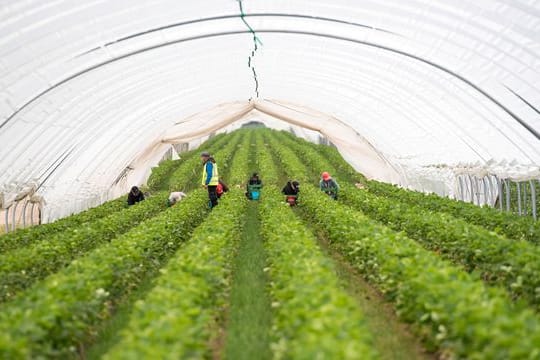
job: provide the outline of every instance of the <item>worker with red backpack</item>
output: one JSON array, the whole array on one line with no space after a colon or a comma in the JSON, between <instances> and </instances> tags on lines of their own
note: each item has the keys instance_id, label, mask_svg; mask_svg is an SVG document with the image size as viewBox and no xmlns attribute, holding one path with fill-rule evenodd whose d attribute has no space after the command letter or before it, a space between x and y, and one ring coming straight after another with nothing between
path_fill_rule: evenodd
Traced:
<instances>
[{"instance_id":1,"label":"worker with red backpack","mask_svg":"<svg viewBox=\"0 0 540 360\"><path fill-rule=\"evenodd\" d=\"M295 180L291 181L289 180L282 190L282 192L286 197L285 201L291 206L293 206L297 205L297 200L300 189L299 186L300 186L299 182Z\"/></svg>"},{"instance_id":2,"label":"worker with red backpack","mask_svg":"<svg viewBox=\"0 0 540 360\"><path fill-rule=\"evenodd\" d=\"M219 179L218 182L217 188L216 189L217 197L220 198L223 194L224 193L229 191L229 189L227 185L221 180L223 179Z\"/></svg>"}]
</instances>

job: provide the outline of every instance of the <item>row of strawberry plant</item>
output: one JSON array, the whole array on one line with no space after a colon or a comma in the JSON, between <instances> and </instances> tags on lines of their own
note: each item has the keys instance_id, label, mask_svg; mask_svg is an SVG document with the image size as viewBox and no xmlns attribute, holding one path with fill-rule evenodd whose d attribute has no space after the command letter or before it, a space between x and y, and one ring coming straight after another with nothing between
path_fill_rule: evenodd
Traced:
<instances>
[{"instance_id":1,"label":"row of strawberry plant","mask_svg":"<svg viewBox=\"0 0 540 360\"><path fill-rule=\"evenodd\" d=\"M342 199L348 203L362 209L367 214L397 230L403 230L410 236L421 241L424 246L440 253L446 258L465 267L466 271L477 271L487 283L500 285L506 288L514 298L523 298L536 307L540 304L540 253L537 247L523 241L512 241L449 215L427 211L418 206L409 206L364 192L360 192L354 187L342 184ZM284 142L292 147L308 165L319 164L327 165L324 158L315 153L290 142ZM286 137L283 133L281 137Z\"/></svg>"},{"instance_id":2,"label":"row of strawberry plant","mask_svg":"<svg viewBox=\"0 0 540 360\"><path fill-rule=\"evenodd\" d=\"M81 347L95 336L101 322L111 316L116 305L123 300L150 274L155 274L159 269L184 241L189 239L195 227L200 224L207 213L205 192L199 190L194 192L177 205L168 209L153 219L149 219L127 233L92 251L82 258L74 261L66 268L32 287L11 302L4 305L0 314L0 359L58 358L75 357L82 351Z\"/></svg>"},{"instance_id":3,"label":"row of strawberry plant","mask_svg":"<svg viewBox=\"0 0 540 360\"><path fill-rule=\"evenodd\" d=\"M0 255L0 302L8 300L24 289L48 275L69 264L73 259L83 255L92 249L110 240L131 229L142 221L155 215L166 207L166 194L160 193L123 211L116 212L109 216L90 223L80 225L54 235L44 240L20 249L16 249Z\"/></svg>"},{"instance_id":4,"label":"row of strawberry plant","mask_svg":"<svg viewBox=\"0 0 540 360\"><path fill-rule=\"evenodd\" d=\"M333 175L337 175L337 168L330 163L324 155L317 151L305 140L298 138L292 138L293 134L283 132L273 132L273 135L279 143L288 148L293 150L298 157L302 160L308 169L312 178L312 182L316 182L323 171L329 172Z\"/></svg>"},{"instance_id":5,"label":"row of strawberry plant","mask_svg":"<svg viewBox=\"0 0 540 360\"><path fill-rule=\"evenodd\" d=\"M540 243L540 222L528 217L523 217L513 214L485 206L481 207L468 203L441 197L435 194L428 194L402 189L395 186L374 181L370 181L368 184L369 191L375 194L387 197L393 200L408 204L416 204L432 211L447 213L456 217L461 218L469 222L486 228L513 239L523 239L538 244Z\"/></svg>"},{"instance_id":6,"label":"row of strawberry plant","mask_svg":"<svg viewBox=\"0 0 540 360\"><path fill-rule=\"evenodd\" d=\"M272 343L271 347L275 358L336 359L367 359L378 358L372 344L372 339L362 314L356 303L341 287L330 260L321 252L314 236L293 213L289 207L285 207L279 199L279 190L272 186L265 190L267 194L260 205L262 228L269 264L270 288L273 310Z\"/></svg>"},{"instance_id":7,"label":"row of strawberry plant","mask_svg":"<svg viewBox=\"0 0 540 360\"><path fill-rule=\"evenodd\" d=\"M47 238L64 231L72 229L78 226L98 220L126 208L126 199L123 195L122 197L107 202L101 205L50 223L23 229L19 229L15 232L0 236L0 254L7 251L23 247L36 242ZM158 167L154 168L148 182L148 186L154 190L161 189L170 176L172 171L180 165L184 160L178 161L169 160L161 163ZM210 139L200 146L205 147L220 148L228 141L224 134L220 134ZM195 150L181 155L187 159L196 157L197 152Z\"/></svg>"},{"instance_id":8,"label":"row of strawberry plant","mask_svg":"<svg viewBox=\"0 0 540 360\"><path fill-rule=\"evenodd\" d=\"M169 180L169 187L171 191L185 191L195 185L200 185L200 179L202 168L201 160L198 156L194 156L181 164L176 171L174 171ZM220 145L222 142L226 144L218 148L213 146L209 149L204 149L214 153L214 157L218 165L218 168L222 176L224 171L228 167L228 163L234 153L234 152L242 137L242 132L237 131L230 135L223 138L217 145Z\"/></svg>"},{"instance_id":9,"label":"row of strawberry plant","mask_svg":"<svg viewBox=\"0 0 540 360\"><path fill-rule=\"evenodd\" d=\"M241 230L242 218L246 203L240 190L233 189L223 199L218 207L212 211L207 221L197 229L189 243L171 261L166 269L161 270L162 275L157 281L157 287L152 290L147 298L137 304L128 326L123 332L122 339L105 357L111 358L126 358L152 356L175 358L208 355L208 343L210 335L209 326L228 291L228 287L231 256L234 252L234 242L238 237ZM218 151L216 155L228 159L233 155L228 171L232 179L243 179L248 175L249 133L245 133L242 143L229 155ZM193 335L179 338L177 333L189 333ZM170 316L174 312L177 316Z\"/></svg>"},{"instance_id":10,"label":"row of strawberry plant","mask_svg":"<svg viewBox=\"0 0 540 360\"><path fill-rule=\"evenodd\" d=\"M302 183L305 182L309 182L310 178L307 172L306 166L297 156L293 150L283 145L273 133L269 133L265 138L274 157L281 167L282 171L292 179L297 180Z\"/></svg>"},{"instance_id":11,"label":"row of strawberry plant","mask_svg":"<svg viewBox=\"0 0 540 360\"><path fill-rule=\"evenodd\" d=\"M421 207L406 205L359 190L351 186L345 186L341 199L346 203L361 210L373 218L386 224L393 229L403 231L429 249L435 251L445 258L464 267L469 272L473 271L490 284L503 286L515 298L522 298L526 300L538 309L540 305L540 248L524 240L520 241L511 240L477 226L443 213L432 212Z\"/></svg>"},{"instance_id":12,"label":"row of strawberry plant","mask_svg":"<svg viewBox=\"0 0 540 360\"><path fill-rule=\"evenodd\" d=\"M0 254L10 250L17 249L42 240L66 230L79 226L83 224L98 220L111 214L126 208L126 199L123 197L105 203L97 207L92 208L77 214L56 221L51 223L33 226L0 236Z\"/></svg>"},{"instance_id":13,"label":"row of strawberry plant","mask_svg":"<svg viewBox=\"0 0 540 360\"><path fill-rule=\"evenodd\" d=\"M472 204L441 197L434 194L428 194L402 189L392 185L374 181L368 181L369 192L406 204L416 204L432 211L447 213L458 218L461 218L473 224L481 226L513 239L524 239L536 243L540 243L540 223L529 218L515 215L487 207L479 207ZM339 154L336 148L322 145L317 145L295 137L291 133L279 132L280 140L289 140L288 146L292 143L296 151L304 146L304 150L310 148L317 154L327 160L324 166L316 166L315 168L326 168L347 179L352 179L356 180L363 179Z\"/></svg>"},{"instance_id":14,"label":"row of strawberry plant","mask_svg":"<svg viewBox=\"0 0 540 360\"><path fill-rule=\"evenodd\" d=\"M370 280L378 284L379 288L395 301L398 312L403 319L416 325L416 330L431 346L464 358L537 358L540 354L538 346L540 323L533 312L519 304L513 304L502 290L488 288L472 276L439 258L402 234L397 234L361 214L330 199L311 187L303 188L302 206L311 221L327 232L333 247L345 255L350 262ZM306 170L303 164L295 168L282 163L288 173L305 174ZM290 152L284 161L296 162L294 153Z\"/></svg>"},{"instance_id":15,"label":"row of strawberry plant","mask_svg":"<svg viewBox=\"0 0 540 360\"><path fill-rule=\"evenodd\" d=\"M361 181L365 181L365 177L359 173L347 162L343 158L335 146L318 144L313 143L298 137L288 132L281 131L279 133L282 139L288 139L294 143L306 147L311 148L315 153L319 154L326 160L324 168L333 169L328 171L332 171L337 175L344 179L356 182Z\"/></svg>"},{"instance_id":16,"label":"row of strawberry plant","mask_svg":"<svg viewBox=\"0 0 540 360\"><path fill-rule=\"evenodd\" d=\"M210 357L209 342L213 335L211 331L213 321L217 316L223 300L228 295L232 260L237 241L241 234L246 202L244 195L239 189L233 189L210 214L205 222L197 228L188 243L171 259L166 267L160 270L161 274L154 287L143 301L136 303L128 325L121 333L121 339L103 358L108 359L125 359L148 358L171 359Z\"/></svg>"},{"instance_id":17,"label":"row of strawberry plant","mask_svg":"<svg viewBox=\"0 0 540 360\"><path fill-rule=\"evenodd\" d=\"M242 140L238 145L235 151L234 157L232 161L232 165L230 167L230 173L227 179L228 184L231 186L241 185L246 183L247 178L249 170L248 167L251 148L251 139L253 135L253 131L242 131Z\"/></svg>"},{"instance_id":18,"label":"row of strawberry plant","mask_svg":"<svg viewBox=\"0 0 540 360\"><path fill-rule=\"evenodd\" d=\"M180 154L180 160L167 160L163 161L157 166L152 169L151 174L147 182L148 187L153 190L167 190L169 180L173 172L184 162L198 155L198 149L194 149ZM206 149L222 147L227 140L225 134L220 134L207 140L207 141L200 145L200 148Z\"/></svg>"},{"instance_id":19,"label":"row of strawberry plant","mask_svg":"<svg viewBox=\"0 0 540 360\"><path fill-rule=\"evenodd\" d=\"M147 185L149 189L154 190L167 190L168 183L169 179L172 174L181 164L192 156L196 156L194 151L189 153L184 153L181 159L175 160L165 160L160 162L158 166L152 168L151 173L147 181Z\"/></svg>"},{"instance_id":20,"label":"row of strawberry plant","mask_svg":"<svg viewBox=\"0 0 540 360\"><path fill-rule=\"evenodd\" d=\"M277 170L276 165L272 156L268 150L268 144L265 139L263 135L265 130L258 129L255 133L255 160L257 163L257 167L261 176L263 181L267 184L272 184L277 185L279 180L279 175Z\"/></svg>"},{"instance_id":21,"label":"row of strawberry plant","mask_svg":"<svg viewBox=\"0 0 540 360\"><path fill-rule=\"evenodd\" d=\"M343 254L351 264L373 282L394 301L398 314L406 321L414 324L417 331L429 345L439 349L450 358L488 359L534 359L540 357L540 323L535 313L521 304L513 304L503 290L488 287L479 280L435 255L401 233L396 233L370 219L359 212L333 201L312 188L304 189L303 208L307 217L315 224L325 231L334 248Z\"/></svg>"}]
</instances>

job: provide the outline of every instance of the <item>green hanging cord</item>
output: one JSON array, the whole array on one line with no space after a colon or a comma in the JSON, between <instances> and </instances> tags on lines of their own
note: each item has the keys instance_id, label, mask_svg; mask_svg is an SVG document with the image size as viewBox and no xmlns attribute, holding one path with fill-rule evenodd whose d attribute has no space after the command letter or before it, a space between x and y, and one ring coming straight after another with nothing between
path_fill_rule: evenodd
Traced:
<instances>
[{"instance_id":1,"label":"green hanging cord","mask_svg":"<svg viewBox=\"0 0 540 360\"><path fill-rule=\"evenodd\" d=\"M241 13L240 15L241 19L244 23L248 29L254 36L254 42L258 43L262 46L263 45L262 42L258 36L257 36L255 31L249 24L245 19L246 14L245 13L243 9L243 7L242 0L237 0L239 4L240 12Z\"/></svg>"},{"instance_id":2,"label":"green hanging cord","mask_svg":"<svg viewBox=\"0 0 540 360\"><path fill-rule=\"evenodd\" d=\"M256 70L252 63L252 59L254 58L256 53L258 49L258 44L262 46L262 42L257 35L255 31L249 24L245 19L246 15L244 11L243 6L242 0L237 0L239 4L240 13L240 17L242 21L246 26L251 34L253 34L253 43L254 47L251 54L248 58L248 67L252 70L255 87L255 92L257 99L259 96L259 83ZM248 100L250 101L253 99L251 98Z\"/></svg>"}]
</instances>

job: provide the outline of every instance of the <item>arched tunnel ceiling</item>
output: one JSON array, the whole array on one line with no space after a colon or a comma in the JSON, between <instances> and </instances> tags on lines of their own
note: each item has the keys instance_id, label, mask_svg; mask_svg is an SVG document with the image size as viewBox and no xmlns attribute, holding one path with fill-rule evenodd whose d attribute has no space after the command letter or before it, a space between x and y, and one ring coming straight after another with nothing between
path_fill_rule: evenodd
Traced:
<instances>
[{"instance_id":1,"label":"arched tunnel ceiling","mask_svg":"<svg viewBox=\"0 0 540 360\"><path fill-rule=\"evenodd\" d=\"M57 211L53 217L97 203L111 195L111 185L127 167L153 165L167 148L159 144L184 119L222 104L249 103L249 99L282 101L318 111L355 130L386 161L388 170L361 168L372 177L405 184L413 177L431 176L433 182L448 182L448 174L424 174L422 169L464 167L476 171L478 167L513 176L539 176L540 156L540 2L509 0L383 1L303 0L289 1L221 0L198 2L156 0L152 1L30 1L10 1L0 3L0 188L12 193L34 180L51 205L68 210ZM355 144L340 143L340 149L358 167L371 162L365 153L352 154ZM144 181L148 169L137 169L130 181ZM254 48L252 29L257 36L257 52L248 60ZM235 110L224 105L220 120ZM326 135L338 139L341 133L331 128ZM400 178L380 174L392 174L396 168Z\"/></svg>"}]
</instances>

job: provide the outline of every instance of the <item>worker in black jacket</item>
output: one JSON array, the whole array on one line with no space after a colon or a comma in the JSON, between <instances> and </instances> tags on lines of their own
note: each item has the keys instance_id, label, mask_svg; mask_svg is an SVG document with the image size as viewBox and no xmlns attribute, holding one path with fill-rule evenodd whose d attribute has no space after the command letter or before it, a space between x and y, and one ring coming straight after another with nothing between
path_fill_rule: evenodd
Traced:
<instances>
[{"instance_id":1,"label":"worker in black jacket","mask_svg":"<svg viewBox=\"0 0 540 360\"><path fill-rule=\"evenodd\" d=\"M282 190L282 192L285 196L285 200L290 206L294 206L297 205L297 200L300 189L299 186L300 185L298 181L288 181L287 183Z\"/></svg>"},{"instance_id":2,"label":"worker in black jacket","mask_svg":"<svg viewBox=\"0 0 540 360\"><path fill-rule=\"evenodd\" d=\"M134 205L135 204L141 201L145 200L144 194L143 194L137 186L132 186L130 193L129 191L127 202L128 206Z\"/></svg>"}]
</instances>

